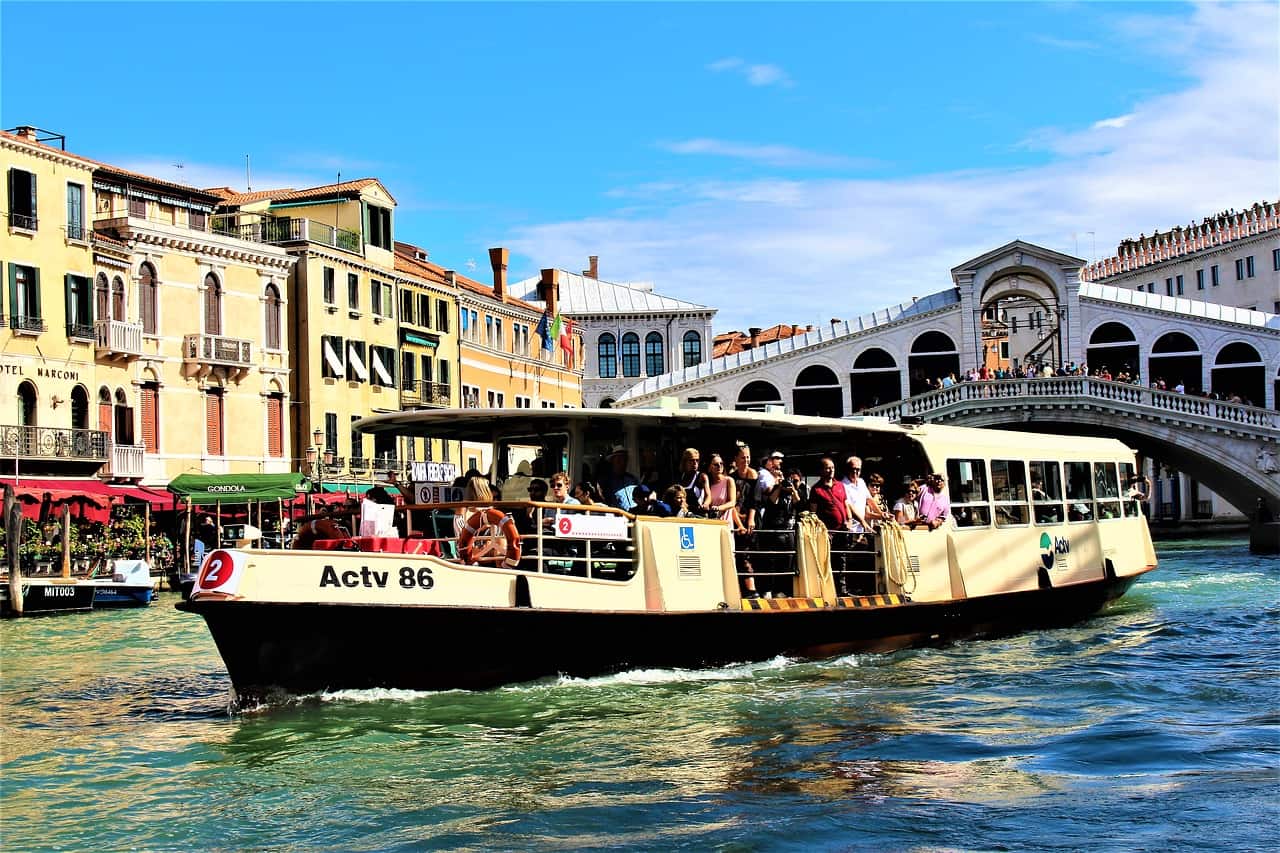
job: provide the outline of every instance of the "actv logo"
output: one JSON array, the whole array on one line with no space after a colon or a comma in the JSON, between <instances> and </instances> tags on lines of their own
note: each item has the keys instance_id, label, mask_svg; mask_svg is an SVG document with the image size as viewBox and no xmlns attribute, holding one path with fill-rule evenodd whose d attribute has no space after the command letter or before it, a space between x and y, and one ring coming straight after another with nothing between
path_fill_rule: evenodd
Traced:
<instances>
[{"instance_id":1,"label":"actv logo","mask_svg":"<svg viewBox=\"0 0 1280 853\"><path fill-rule=\"evenodd\" d=\"M1056 555L1070 553L1070 540L1065 537L1052 537L1047 533L1042 533L1039 543L1041 552L1040 558L1044 567L1048 569L1053 567Z\"/></svg>"}]
</instances>

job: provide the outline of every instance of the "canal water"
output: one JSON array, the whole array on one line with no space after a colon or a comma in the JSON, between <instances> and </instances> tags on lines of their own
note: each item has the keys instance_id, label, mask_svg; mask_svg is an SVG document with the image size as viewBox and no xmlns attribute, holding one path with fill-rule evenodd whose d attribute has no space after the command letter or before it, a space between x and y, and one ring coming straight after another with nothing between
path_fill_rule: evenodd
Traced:
<instances>
[{"instance_id":1,"label":"canal water","mask_svg":"<svg viewBox=\"0 0 1280 853\"><path fill-rule=\"evenodd\" d=\"M312 698L245 713L227 713L228 680L201 620L175 611L170 593L152 608L0 623L3 778L0 794L0 842L8 850L331 850L679 848L743 851L781 849L1273 849L1280 827L1280 559L1249 556L1242 540L1162 543L1161 567L1104 614L1074 627L938 648L808 662L785 660L699 671L646 671L588 680L557 680L478 693L359 692ZM449 648L368 649L369 654L448 655Z\"/></svg>"}]
</instances>

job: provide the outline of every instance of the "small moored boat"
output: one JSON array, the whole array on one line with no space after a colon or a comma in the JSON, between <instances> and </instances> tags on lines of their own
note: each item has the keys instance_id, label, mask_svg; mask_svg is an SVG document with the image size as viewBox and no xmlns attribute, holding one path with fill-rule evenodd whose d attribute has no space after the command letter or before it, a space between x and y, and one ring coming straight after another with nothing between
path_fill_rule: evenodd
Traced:
<instances>
[{"instance_id":1,"label":"small moored boat","mask_svg":"<svg viewBox=\"0 0 1280 853\"><path fill-rule=\"evenodd\" d=\"M99 608L106 607L132 607L149 605L155 597L155 583L151 576L151 567L146 561L133 559L118 559L113 561L111 578L91 578L85 582L93 587L94 606Z\"/></svg>"},{"instance_id":2,"label":"small moored boat","mask_svg":"<svg viewBox=\"0 0 1280 853\"><path fill-rule=\"evenodd\" d=\"M490 477L499 483L530 461L545 475L566 470L578 481L622 451L654 468L653 483L676 483L682 448L728 453L744 443L762 452L778 450L806 475L816 474L822 457L859 455L865 468L896 484L932 471L945 472L951 508L937 530L883 524L878 533L831 537L817 518L803 513L796 524L738 537L722 519L644 515L614 507L535 501L427 503L452 494L428 483L417 489L403 534L317 542L307 550L220 549L206 559L184 610L204 617L241 699L352 688L481 688L559 674L587 676L640 667L701 667L777 656L820 657L866 650L874 651L1077 622L1123 594L1157 563L1145 519L1120 486L1134 471L1135 455L1119 441L930 425L897 425L878 419L837 419L712 410L468 410L407 412L365 418L360 430L489 444ZM426 520L460 513L461 542ZM770 591L772 597L752 597L751 588Z\"/></svg>"}]
</instances>

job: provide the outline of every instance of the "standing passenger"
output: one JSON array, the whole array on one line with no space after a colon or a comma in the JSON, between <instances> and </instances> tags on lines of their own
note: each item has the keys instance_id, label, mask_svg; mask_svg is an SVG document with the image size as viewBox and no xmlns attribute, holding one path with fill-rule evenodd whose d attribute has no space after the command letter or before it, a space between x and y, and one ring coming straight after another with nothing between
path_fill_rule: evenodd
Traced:
<instances>
[{"instance_id":1,"label":"standing passenger","mask_svg":"<svg viewBox=\"0 0 1280 853\"><path fill-rule=\"evenodd\" d=\"M723 460L720 454L712 453L709 458L707 475L710 510L713 517L717 517L732 523L737 500L735 479L725 473Z\"/></svg>"},{"instance_id":2,"label":"standing passenger","mask_svg":"<svg viewBox=\"0 0 1280 853\"><path fill-rule=\"evenodd\" d=\"M832 571L838 594L844 596L849 594L846 576L846 552L848 548L846 528L850 517L851 508L846 489L841 481L835 480L835 462L829 457L823 457L820 461L820 479L809 491L809 508L827 528L830 538L830 558Z\"/></svg>"}]
</instances>

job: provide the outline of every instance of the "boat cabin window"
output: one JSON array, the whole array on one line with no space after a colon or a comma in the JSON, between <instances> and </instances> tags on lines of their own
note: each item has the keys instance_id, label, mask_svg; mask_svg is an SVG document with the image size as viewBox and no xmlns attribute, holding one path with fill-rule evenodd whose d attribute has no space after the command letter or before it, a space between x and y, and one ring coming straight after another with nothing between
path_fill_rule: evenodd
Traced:
<instances>
[{"instance_id":1,"label":"boat cabin window","mask_svg":"<svg viewBox=\"0 0 1280 853\"><path fill-rule=\"evenodd\" d=\"M1141 493L1142 489L1140 485L1136 490L1127 490L1123 502L1123 512L1126 517L1141 517L1141 501L1136 497L1136 493ZM1126 484L1134 482L1135 477L1138 477L1134 464L1130 462L1121 462L1119 465L1120 481L1123 489Z\"/></svg>"},{"instance_id":2,"label":"boat cabin window","mask_svg":"<svg viewBox=\"0 0 1280 853\"><path fill-rule=\"evenodd\" d=\"M985 461L981 459L947 459L947 471L952 513L956 524L961 527L990 525L986 471Z\"/></svg>"},{"instance_id":3,"label":"boat cabin window","mask_svg":"<svg viewBox=\"0 0 1280 853\"><path fill-rule=\"evenodd\" d=\"M495 475L499 485L515 475L523 477L547 478L558 471L565 470L568 463L568 436L562 432L534 436L507 436L498 440L495 458ZM523 499L524 495L515 495L515 499Z\"/></svg>"},{"instance_id":4,"label":"boat cabin window","mask_svg":"<svg viewBox=\"0 0 1280 853\"><path fill-rule=\"evenodd\" d=\"M1063 523L1065 517L1062 502L1063 494L1060 467L1056 461L1032 461L1030 464L1031 490L1035 522L1042 525Z\"/></svg>"},{"instance_id":5,"label":"boat cabin window","mask_svg":"<svg viewBox=\"0 0 1280 853\"><path fill-rule=\"evenodd\" d=\"M1093 521L1092 484L1090 466L1088 462L1065 462L1066 494L1068 504L1067 515L1069 522Z\"/></svg>"},{"instance_id":6,"label":"boat cabin window","mask_svg":"<svg viewBox=\"0 0 1280 853\"><path fill-rule=\"evenodd\" d=\"M992 489L995 505L994 517L997 526L1026 525L1029 520L1025 471L1025 463L1020 460L991 460L991 475Z\"/></svg>"},{"instance_id":7,"label":"boat cabin window","mask_svg":"<svg viewBox=\"0 0 1280 853\"><path fill-rule=\"evenodd\" d=\"M1094 463L1094 480L1098 515L1099 519L1112 519L1121 517L1120 494L1116 463L1112 462Z\"/></svg>"}]
</instances>

